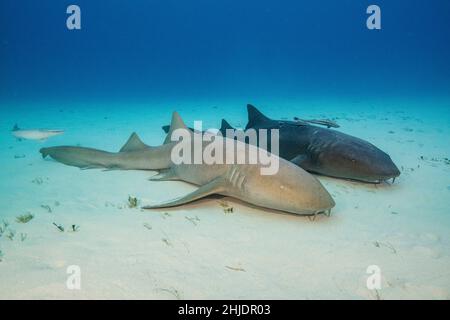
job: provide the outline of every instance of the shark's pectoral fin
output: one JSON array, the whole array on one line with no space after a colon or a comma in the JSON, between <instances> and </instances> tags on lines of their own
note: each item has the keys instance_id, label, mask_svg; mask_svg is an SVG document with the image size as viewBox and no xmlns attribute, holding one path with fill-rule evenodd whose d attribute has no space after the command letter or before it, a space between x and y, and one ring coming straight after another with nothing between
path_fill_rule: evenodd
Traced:
<instances>
[{"instance_id":1,"label":"shark's pectoral fin","mask_svg":"<svg viewBox=\"0 0 450 320\"><path fill-rule=\"evenodd\" d=\"M308 160L308 156L304 154L298 154L300 155L296 156L290 160L288 160L294 164L298 165L300 167Z\"/></svg>"},{"instance_id":2,"label":"shark's pectoral fin","mask_svg":"<svg viewBox=\"0 0 450 320\"><path fill-rule=\"evenodd\" d=\"M164 169L159 171L159 173L153 176L148 179L150 181L165 181L176 180L180 180L180 179L177 174L173 168L168 168L170 169Z\"/></svg>"},{"instance_id":3,"label":"shark's pectoral fin","mask_svg":"<svg viewBox=\"0 0 450 320\"><path fill-rule=\"evenodd\" d=\"M311 159L310 155L309 155L302 154L298 155L289 161L291 162L305 170L311 172L317 172L317 166L313 160Z\"/></svg>"},{"instance_id":4,"label":"shark's pectoral fin","mask_svg":"<svg viewBox=\"0 0 450 320\"><path fill-rule=\"evenodd\" d=\"M87 165L79 166L79 169L82 170L98 169L103 168L103 166L94 164L89 164L91 165ZM109 171L106 169L104 170L102 171Z\"/></svg>"},{"instance_id":5,"label":"shark's pectoral fin","mask_svg":"<svg viewBox=\"0 0 450 320\"><path fill-rule=\"evenodd\" d=\"M219 193L225 191L225 179L219 177L200 187L196 190L184 196L164 202L157 204L145 206L144 205L143 209L148 209L161 208L172 207L182 205L207 196L213 194Z\"/></svg>"}]
</instances>

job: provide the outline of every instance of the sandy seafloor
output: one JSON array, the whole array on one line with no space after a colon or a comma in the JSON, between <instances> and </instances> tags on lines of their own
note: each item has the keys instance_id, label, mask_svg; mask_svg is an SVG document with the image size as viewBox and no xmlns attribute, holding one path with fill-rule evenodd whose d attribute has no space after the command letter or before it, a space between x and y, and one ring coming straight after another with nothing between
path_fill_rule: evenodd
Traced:
<instances>
[{"instance_id":1,"label":"sandy seafloor","mask_svg":"<svg viewBox=\"0 0 450 320\"><path fill-rule=\"evenodd\" d=\"M246 101L221 103L216 101L157 103L130 105L118 102L114 105L98 104L3 105L0 112L0 197L1 201L0 220L8 221L16 234L12 241L4 234L0 239L0 298L61 299L217 299L221 298L240 299L413 299L450 299L450 162L444 158L450 158L450 100L410 99L394 99L370 103L362 99L287 101L253 101L266 115L276 118L299 116L336 118L342 131L368 140L389 153L403 173L393 185L370 185L322 177L318 177L334 197L337 204L330 218L322 216L313 221L306 218L253 207L229 198L223 199L234 208L233 213L226 213L215 198L168 210L143 211L126 207L128 195L136 196L144 204L168 199L189 192L196 187L180 182L150 182L146 180L155 172L82 170L40 158L39 147L77 144L114 151L120 148L133 130L149 145L159 145L165 136L160 126L169 122L171 111L177 109L188 124L201 119L210 127L218 126L223 116L236 126L246 126ZM16 121L23 128L43 127L66 130L65 134L45 142L17 141L9 132ZM366 267L378 264L382 274L382 288L376 292L366 289ZM77 264L81 269L81 290L68 290L66 268ZM36 217L26 224L16 223L15 217L30 211ZM79 232L67 232L72 224L80 225ZM66 232L58 231L53 222L65 226Z\"/></svg>"}]
</instances>

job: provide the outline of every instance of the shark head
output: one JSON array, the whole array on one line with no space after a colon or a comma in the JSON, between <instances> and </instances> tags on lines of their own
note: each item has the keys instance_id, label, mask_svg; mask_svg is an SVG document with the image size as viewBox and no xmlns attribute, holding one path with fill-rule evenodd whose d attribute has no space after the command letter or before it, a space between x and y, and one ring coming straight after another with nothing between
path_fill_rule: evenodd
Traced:
<instances>
[{"instance_id":1,"label":"shark head","mask_svg":"<svg viewBox=\"0 0 450 320\"><path fill-rule=\"evenodd\" d=\"M389 155L375 146L368 142L354 137L350 137L346 140L339 139L334 142L322 147L318 144L311 150L310 159L305 162L306 167L310 169L328 175L373 183L377 183L398 177L400 175L400 171L394 163Z\"/></svg>"},{"instance_id":2,"label":"shark head","mask_svg":"<svg viewBox=\"0 0 450 320\"><path fill-rule=\"evenodd\" d=\"M284 133L284 138L287 141L295 140L297 133L299 141L308 142L305 146L306 151L302 151L299 155L294 158L287 158L294 163L309 171L330 176L367 182L372 183L377 183L395 178L400 175L400 171L391 159L389 155L372 144L366 141L343 133L338 131L318 127L307 124L297 124L290 121L279 121L268 118L252 105L248 105L248 123L246 128L261 127L276 127L283 123L285 128L291 128ZM284 149L280 149L280 156L284 156L292 154L292 149L284 143Z\"/></svg>"},{"instance_id":3,"label":"shark head","mask_svg":"<svg viewBox=\"0 0 450 320\"><path fill-rule=\"evenodd\" d=\"M329 193L319 181L319 180L312 175L301 168L287 161L281 159L279 170L275 175L260 175L256 174L246 181L246 191L251 199L255 200L254 204L286 212L302 215L312 215L329 212L335 206L335 202Z\"/></svg>"}]
</instances>

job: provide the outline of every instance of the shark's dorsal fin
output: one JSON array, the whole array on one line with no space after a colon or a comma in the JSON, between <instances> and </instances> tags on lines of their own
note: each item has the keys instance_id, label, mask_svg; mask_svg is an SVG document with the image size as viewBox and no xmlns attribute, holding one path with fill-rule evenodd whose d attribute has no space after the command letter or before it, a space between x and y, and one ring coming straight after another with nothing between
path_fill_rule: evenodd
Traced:
<instances>
[{"instance_id":1,"label":"shark's dorsal fin","mask_svg":"<svg viewBox=\"0 0 450 320\"><path fill-rule=\"evenodd\" d=\"M224 133L226 129L235 129L224 119L222 119L221 124L220 132Z\"/></svg>"},{"instance_id":2,"label":"shark's dorsal fin","mask_svg":"<svg viewBox=\"0 0 450 320\"><path fill-rule=\"evenodd\" d=\"M184 122L183 121L180 116L177 112L173 112L172 117L170 128L166 137L164 143L165 144L172 142L171 137L174 130L182 128L184 129L188 129Z\"/></svg>"},{"instance_id":3,"label":"shark's dorsal fin","mask_svg":"<svg viewBox=\"0 0 450 320\"><path fill-rule=\"evenodd\" d=\"M119 152L135 151L140 150L147 148L147 145L144 144L139 137L135 132L133 132L126 143L124 145L120 150Z\"/></svg>"},{"instance_id":4,"label":"shark's dorsal fin","mask_svg":"<svg viewBox=\"0 0 450 320\"><path fill-rule=\"evenodd\" d=\"M248 123L246 127L246 129L253 127L255 124L267 121L270 121L271 119L267 117L258 110L257 108L250 104L247 105L248 115Z\"/></svg>"},{"instance_id":5,"label":"shark's dorsal fin","mask_svg":"<svg viewBox=\"0 0 450 320\"><path fill-rule=\"evenodd\" d=\"M162 127L163 131L167 134L168 133L170 129L170 125L165 125L163 126Z\"/></svg>"}]
</instances>

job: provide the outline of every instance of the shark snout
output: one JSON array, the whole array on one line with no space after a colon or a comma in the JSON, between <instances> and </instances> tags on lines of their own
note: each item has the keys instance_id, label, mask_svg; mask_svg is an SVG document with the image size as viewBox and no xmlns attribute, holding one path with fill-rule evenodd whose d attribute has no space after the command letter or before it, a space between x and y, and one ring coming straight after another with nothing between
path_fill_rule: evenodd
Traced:
<instances>
[{"instance_id":1,"label":"shark snout","mask_svg":"<svg viewBox=\"0 0 450 320\"><path fill-rule=\"evenodd\" d=\"M306 215L313 215L321 213L330 213L331 209L335 207L335 202L332 196L317 178L311 177L312 179L307 183L308 187L307 192L306 189L300 190L297 196L301 201L310 204L306 208L308 209L303 213Z\"/></svg>"},{"instance_id":2,"label":"shark snout","mask_svg":"<svg viewBox=\"0 0 450 320\"><path fill-rule=\"evenodd\" d=\"M49 149L47 148L41 148L39 151L44 159L49 155Z\"/></svg>"},{"instance_id":3,"label":"shark snout","mask_svg":"<svg viewBox=\"0 0 450 320\"><path fill-rule=\"evenodd\" d=\"M323 187L322 186L323 189L316 195L317 197L316 203L317 205L313 213L315 214L318 213L324 213L328 212L333 208L335 207L335 202L334 200L328 191Z\"/></svg>"},{"instance_id":4,"label":"shark snout","mask_svg":"<svg viewBox=\"0 0 450 320\"><path fill-rule=\"evenodd\" d=\"M362 144L366 147L362 148L359 144L347 150L345 154L333 152L323 157L326 161L326 167L331 176L341 177L372 183L377 183L398 177L400 175L400 171L388 154L370 144ZM344 149L343 145L340 149Z\"/></svg>"},{"instance_id":5,"label":"shark snout","mask_svg":"<svg viewBox=\"0 0 450 320\"><path fill-rule=\"evenodd\" d=\"M396 165L392 163L392 166L389 167L384 169L381 173L380 176L383 178L380 180L387 180L389 179L398 177L400 174L400 172Z\"/></svg>"},{"instance_id":6,"label":"shark snout","mask_svg":"<svg viewBox=\"0 0 450 320\"><path fill-rule=\"evenodd\" d=\"M378 161L374 161L371 168L370 173L370 180L373 180L375 182L379 182L384 181L398 177L400 175L400 171L396 165L394 163L389 156L385 155L387 156L385 158Z\"/></svg>"}]
</instances>

